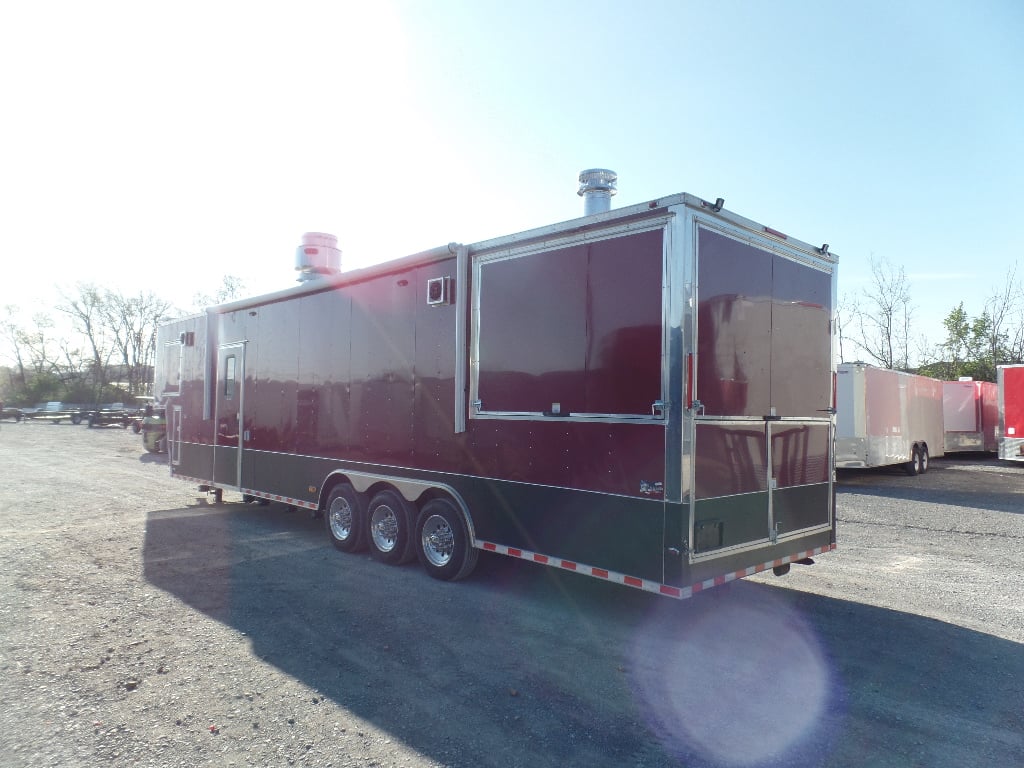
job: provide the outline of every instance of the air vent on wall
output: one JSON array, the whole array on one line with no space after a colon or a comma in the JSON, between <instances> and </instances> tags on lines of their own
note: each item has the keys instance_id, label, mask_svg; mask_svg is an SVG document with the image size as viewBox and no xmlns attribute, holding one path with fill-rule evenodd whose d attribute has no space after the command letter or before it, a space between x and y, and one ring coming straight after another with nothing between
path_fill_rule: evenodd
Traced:
<instances>
[{"instance_id":1,"label":"air vent on wall","mask_svg":"<svg viewBox=\"0 0 1024 768\"><path fill-rule=\"evenodd\" d=\"M451 278L447 276L428 279L427 284L427 304L431 306L451 304Z\"/></svg>"}]
</instances>

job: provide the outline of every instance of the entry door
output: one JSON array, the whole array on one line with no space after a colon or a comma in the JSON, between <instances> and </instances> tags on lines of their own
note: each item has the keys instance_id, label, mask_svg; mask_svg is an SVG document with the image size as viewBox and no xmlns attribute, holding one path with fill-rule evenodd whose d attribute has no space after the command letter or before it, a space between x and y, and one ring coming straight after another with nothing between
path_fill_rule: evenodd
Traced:
<instances>
[{"instance_id":1,"label":"entry door","mask_svg":"<svg viewBox=\"0 0 1024 768\"><path fill-rule=\"evenodd\" d=\"M698 556L739 547L759 546L780 538L831 524L831 332L832 274L824 264L816 266L710 228L700 227L698 237L697 353L694 397L700 404L694 426L694 461L692 551Z\"/></svg>"},{"instance_id":2,"label":"entry door","mask_svg":"<svg viewBox=\"0 0 1024 768\"><path fill-rule=\"evenodd\" d=\"M241 488L242 424L244 397L244 369L245 343L224 344L219 347L217 371L217 391L215 405L216 430L214 444L214 455L213 480L219 486Z\"/></svg>"}]
</instances>

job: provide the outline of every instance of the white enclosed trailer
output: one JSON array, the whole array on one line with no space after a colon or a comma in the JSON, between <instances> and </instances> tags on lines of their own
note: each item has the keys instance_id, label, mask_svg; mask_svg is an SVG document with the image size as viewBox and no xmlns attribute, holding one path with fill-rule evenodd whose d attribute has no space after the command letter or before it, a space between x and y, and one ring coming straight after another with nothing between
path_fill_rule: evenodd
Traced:
<instances>
[{"instance_id":1,"label":"white enclosed trailer","mask_svg":"<svg viewBox=\"0 0 1024 768\"><path fill-rule=\"evenodd\" d=\"M944 431L942 382L932 378L876 367L865 363L857 362L838 365L836 385L836 468L867 468L900 465L911 475L927 472L930 458L944 455Z\"/></svg>"}]
</instances>

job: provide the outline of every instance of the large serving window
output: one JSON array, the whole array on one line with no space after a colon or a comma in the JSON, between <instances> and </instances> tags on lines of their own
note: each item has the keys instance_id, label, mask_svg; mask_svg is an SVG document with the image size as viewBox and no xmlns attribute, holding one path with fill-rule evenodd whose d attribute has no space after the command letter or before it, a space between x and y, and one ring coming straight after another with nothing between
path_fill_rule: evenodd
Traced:
<instances>
[{"instance_id":1,"label":"large serving window","mask_svg":"<svg viewBox=\"0 0 1024 768\"><path fill-rule=\"evenodd\" d=\"M585 416L651 416L653 403L661 399L663 230L659 229L519 254L493 254L477 259L474 272L474 339L473 392L479 414L554 417Z\"/></svg>"},{"instance_id":2,"label":"large serving window","mask_svg":"<svg viewBox=\"0 0 1024 768\"><path fill-rule=\"evenodd\" d=\"M824 266L798 262L791 257L702 226L698 240L698 286L697 395L707 416L762 418L766 416L822 418L831 404L831 275Z\"/></svg>"}]
</instances>

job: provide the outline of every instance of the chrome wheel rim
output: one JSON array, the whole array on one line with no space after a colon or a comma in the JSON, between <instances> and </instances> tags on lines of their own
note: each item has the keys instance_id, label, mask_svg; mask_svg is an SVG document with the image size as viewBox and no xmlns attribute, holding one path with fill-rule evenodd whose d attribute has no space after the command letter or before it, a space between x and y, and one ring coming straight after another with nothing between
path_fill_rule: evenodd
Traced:
<instances>
[{"instance_id":1,"label":"chrome wheel rim","mask_svg":"<svg viewBox=\"0 0 1024 768\"><path fill-rule=\"evenodd\" d=\"M392 551L396 547L399 526L397 514L389 505L381 504L374 508L370 522L370 530L374 545L380 552L387 553Z\"/></svg>"},{"instance_id":2,"label":"chrome wheel rim","mask_svg":"<svg viewBox=\"0 0 1024 768\"><path fill-rule=\"evenodd\" d=\"M331 533L334 538L340 541L345 541L351 537L353 530L353 510L347 499L342 497L334 499L331 504L329 512L329 521Z\"/></svg>"},{"instance_id":3,"label":"chrome wheel rim","mask_svg":"<svg viewBox=\"0 0 1024 768\"><path fill-rule=\"evenodd\" d=\"M421 538L422 550L427 560L434 566L442 567L448 564L453 557L455 540L454 533L448 522L444 517L437 515L431 515L423 525Z\"/></svg>"}]
</instances>

